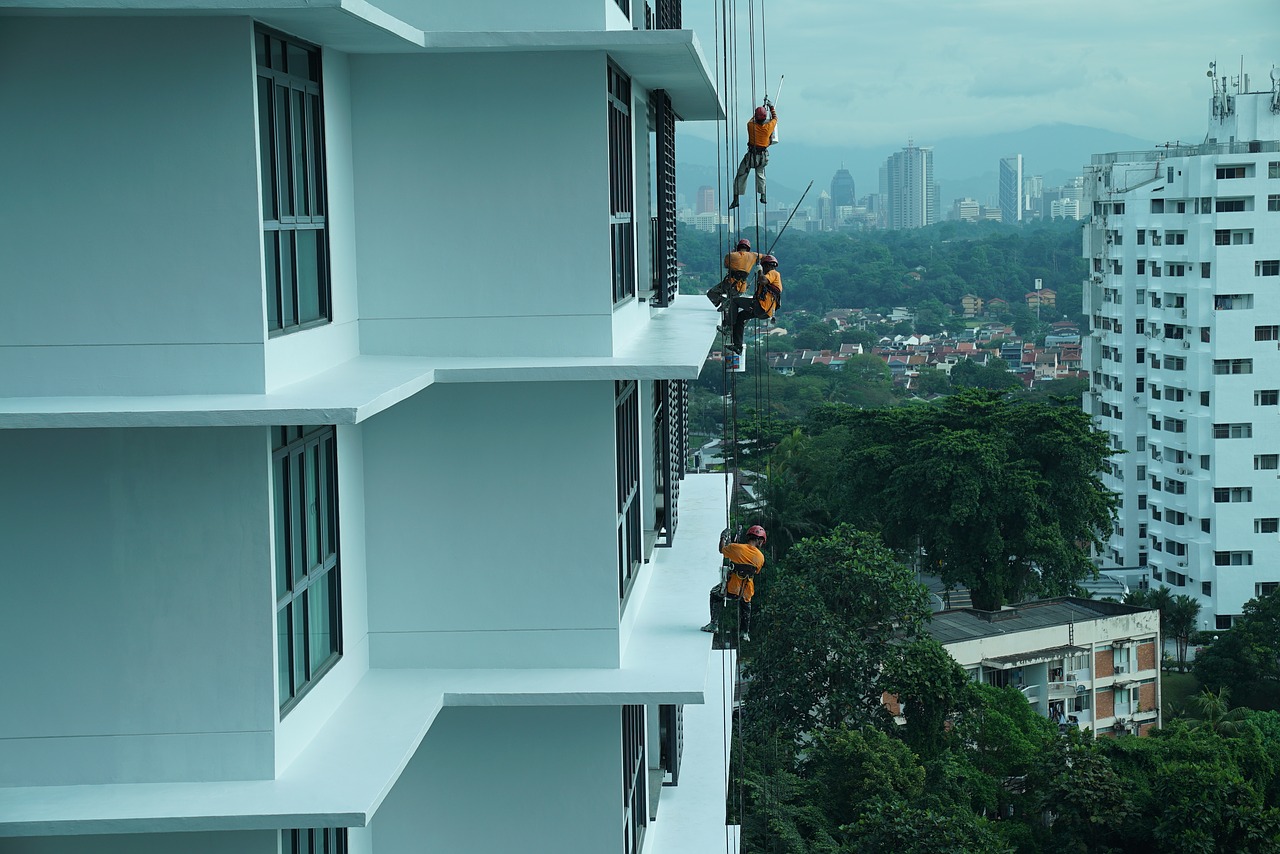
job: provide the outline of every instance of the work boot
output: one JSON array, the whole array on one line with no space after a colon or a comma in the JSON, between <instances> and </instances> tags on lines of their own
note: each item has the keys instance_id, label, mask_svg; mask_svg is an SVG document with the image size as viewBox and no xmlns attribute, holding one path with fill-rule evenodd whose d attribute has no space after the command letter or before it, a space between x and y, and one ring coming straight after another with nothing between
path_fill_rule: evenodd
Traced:
<instances>
[{"instance_id":1,"label":"work boot","mask_svg":"<svg viewBox=\"0 0 1280 854\"><path fill-rule=\"evenodd\" d=\"M726 350L733 353L737 354L741 354L743 349L742 346L732 342L725 345Z\"/></svg>"},{"instance_id":2,"label":"work boot","mask_svg":"<svg viewBox=\"0 0 1280 854\"><path fill-rule=\"evenodd\" d=\"M732 202L728 205L728 209L733 209L738 207L739 203L738 197L735 196Z\"/></svg>"},{"instance_id":3,"label":"work boot","mask_svg":"<svg viewBox=\"0 0 1280 854\"><path fill-rule=\"evenodd\" d=\"M766 204L767 202L766 196L765 194L761 194L759 198L760 203L762 204Z\"/></svg>"},{"instance_id":4,"label":"work boot","mask_svg":"<svg viewBox=\"0 0 1280 854\"><path fill-rule=\"evenodd\" d=\"M714 633L718 630L714 622L709 622L709 623L701 627L701 631L705 632Z\"/></svg>"},{"instance_id":5,"label":"work boot","mask_svg":"<svg viewBox=\"0 0 1280 854\"><path fill-rule=\"evenodd\" d=\"M741 641L748 643L750 643L751 639L749 632L743 631L741 634Z\"/></svg>"}]
</instances>

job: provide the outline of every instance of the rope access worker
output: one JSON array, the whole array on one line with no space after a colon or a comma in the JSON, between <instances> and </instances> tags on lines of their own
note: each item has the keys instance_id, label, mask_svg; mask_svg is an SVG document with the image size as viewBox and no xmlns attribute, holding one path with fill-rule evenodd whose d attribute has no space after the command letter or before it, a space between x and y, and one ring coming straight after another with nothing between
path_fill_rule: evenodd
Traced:
<instances>
[{"instance_id":1,"label":"rope access worker","mask_svg":"<svg viewBox=\"0 0 1280 854\"><path fill-rule=\"evenodd\" d=\"M771 254L765 254L760 259L761 271L757 274L755 294L751 297L740 296L734 298L732 308L737 309L733 315L731 331L727 324L717 327L722 334L732 334L732 340L725 348L736 353L741 353L743 349L743 340L746 322L754 318L764 319L772 317L781 303L782 291L781 277L777 270L778 260Z\"/></svg>"},{"instance_id":2,"label":"rope access worker","mask_svg":"<svg viewBox=\"0 0 1280 854\"><path fill-rule=\"evenodd\" d=\"M767 534L760 525L752 525L745 533L746 543L732 543L728 528L721 532L719 550L731 565L727 579L710 590L710 622L700 629L706 632L716 633L724 604L729 600L740 601L739 626L741 640L750 642L749 632L754 591L754 578L763 570L764 558L761 548L766 542Z\"/></svg>"},{"instance_id":3,"label":"rope access worker","mask_svg":"<svg viewBox=\"0 0 1280 854\"><path fill-rule=\"evenodd\" d=\"M766 204L766 168L768 161L768 151L777 122L776 110L766 96L764 106L756 107L752 119L747 122L748 149L741 161L734 179L734 199L728 207L732 209L738 207L738 198L744 193L749 172L755 169L756 189L761 204Z\"/></svg>"},{"instance_id":4,"label":"rope access worker","mask_svg":"<svg viewBox=\"0 0 1280 854\"><path fill-rule=\"evenodd\" d=\"M723 265L727 271L724 278L707 292L706 296L717 309L721 309L724 302L733 296L745 293L750 271L761 258L761 253L751 252L751 242L744 238L738 241L735 250L725 255Z\"/></svg>"}]
</instances>

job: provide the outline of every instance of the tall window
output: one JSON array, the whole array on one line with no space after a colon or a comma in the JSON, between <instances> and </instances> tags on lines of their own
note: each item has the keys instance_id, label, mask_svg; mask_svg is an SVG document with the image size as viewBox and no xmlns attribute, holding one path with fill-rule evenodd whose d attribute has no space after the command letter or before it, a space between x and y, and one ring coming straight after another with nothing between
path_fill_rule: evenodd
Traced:
<instances>
[{"instance_id":1,"label":"tall window","mask_svg":"<svg viewBox=\"0 0 1280 854\"><path fill-rule=\"evenodd\" d=\"M280 854L348 854L348 832L346 828L320 828L318 829L280 830Z\"/></svg>"},{"instance_id":2,"label":"tall window","mask_svg":"<svg viewBox=\"0 0 1280 854\"><path fill-rule=\"evenodd\" d=\"M654 132L654 158L656 203L655 232L652 250L654 303L659 306L668 306L674 300L678 289L676 211L675 115L668 92L656 90L650 95L651 121Z\"/></svg>"},{"instance_id":3,"label":"tall window","mask_svg":"<svg viewBox=\"0 0 1280 854\"><path fill-rule=\"evenodd\" d=\"M622 792L623 806L624 854L639 854L648 818L647 789L647 764L645 750L645 707L641 705L622 706Z\"/></svg>"},{"instance_id":4,"label":"tall window","mask_svg":"<svg viewBox=\"0 0 1280 854\"><path fill-rule=\"evenodd\" d=\"M679 380L660 380L653 383L654 491L653 528L657 535L657 546L671 546L678 519L678 503L680 480L684 478L688 444L687 414L688 410L688 382Z\"/></svg>"},{"instance_id":5,"label":"tall window","mask_svg":"<svg viewBox=\"0 0 1280 854\"><path fill-rule=\"evenodd\" d=\"M636 294L633 211L634 207L633 178L633 139L631 109L631 81L615 64L609 63L607 68L611 251L613 299L615 304Z\"/></svg>"},{"instance_id":6,"label":"tall window","mask_svg":"<svg viewBox=\"0 0 1280 854\"><path fill-rule=\"evenodd\" d=\"M331 319L328 247L326 229L326 203L320 49L263 28L255 33L264 261L267 301L268 329L274 333L324 323Z\"/></svg>"},{"instance_id":7,"label":"tall window","mask_svg":"<svg viewBox=\"0 0 1280 854\"><path fill-rule=\"evenodd\" d=\"M340 656L341 642L336 454L336 431L332 426L273 428L273 485L278 647L278 680L281 711L287 711Z\"/></svg>"},{"instance_id":8,"label":"tall window","mask_svg":"<svg viewBox=\"0 0 1280 854\"><path fill-rule=\"evenodd\" d=\"M638 389L636 381L615 381L615 412L617 491L618 577L620 599L625 599L643 558L640 489L640 453Z\"/></svg>"}]
</instances>

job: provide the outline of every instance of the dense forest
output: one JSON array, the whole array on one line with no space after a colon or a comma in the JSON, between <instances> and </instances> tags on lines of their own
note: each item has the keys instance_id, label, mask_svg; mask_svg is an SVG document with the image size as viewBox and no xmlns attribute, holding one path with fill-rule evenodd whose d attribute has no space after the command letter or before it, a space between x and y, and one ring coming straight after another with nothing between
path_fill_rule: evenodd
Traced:
<instances>
[{"instance_id":1,"label":"dense forest","mask_svg":"<svg viewBox=\"0 0 1280 854\"><path fill-rule=\"evenodd\" d=\"M1058 312L1075 321L1081 313L1081 288L1088 271L1081 255L1081 223L1069 220L1010 226L993 223L948 222L916 230L845 233L808 233L792 228L783 235L772 252L779 257L785 286L785 308L821 314L838 307L886 310L897 305L917 309L934 300L958 313L962 296L971 293L985 300L998 297L1020 307L1037 279L1057 293ZM703 293L723 276L721 263L730 235L700 231L683 225L678 235L684 293ZM759 244L752 228L742 235Z\"/></svg>"}]
</instances>

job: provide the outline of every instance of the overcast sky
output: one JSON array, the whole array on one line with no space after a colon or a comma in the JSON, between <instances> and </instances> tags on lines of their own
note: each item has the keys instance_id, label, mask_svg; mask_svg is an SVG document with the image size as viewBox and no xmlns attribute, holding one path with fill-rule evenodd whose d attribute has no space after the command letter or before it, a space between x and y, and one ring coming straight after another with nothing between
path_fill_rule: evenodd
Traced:
<instances>
[{"instance_id":1,"label":"overcast sky","mask_svg":"<svg viewBox=\"0 0 1280 854\"><path fill-rule=\"evenodd\" d=\"M1242 54L1252 90L1269 89L1271 64L1280 64L1280 0L880 0L777 0L766 5L769 90L775 91L780 73L787 77L779 100L780 132L790 139L817 145L904 145L909 136L922 146L942 138L1018 130L1040 124L1063 122L1097 127L1155 141L1201 141L1205 132L1210 83L1205 73L1211 60L1217 59L1219 75L1238 76ZM709 66L717 63L712 11L720 8L720 0L683 0L684 27L696 30ZM745 122L751 99L747 24L749 0L738 0L739 115ZM764 89L759 34L761 0L754 0L757 31L757 97ZM714 123L689 123L683 130L714 140Z\"/></svg>"}]
</instances>

